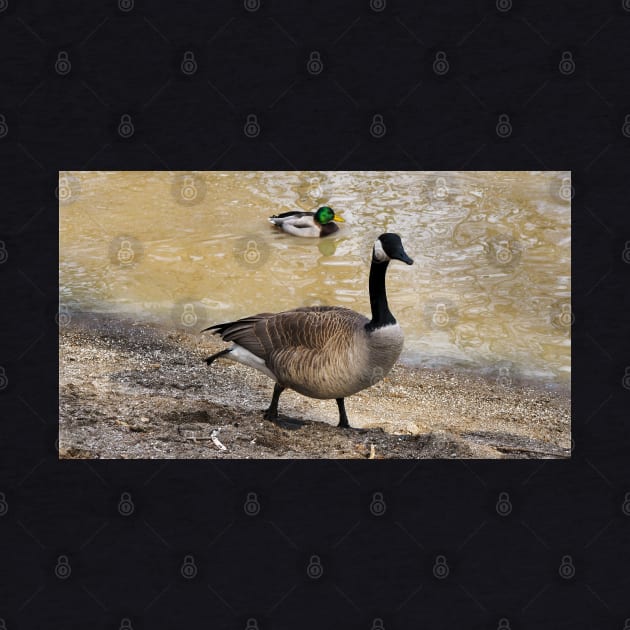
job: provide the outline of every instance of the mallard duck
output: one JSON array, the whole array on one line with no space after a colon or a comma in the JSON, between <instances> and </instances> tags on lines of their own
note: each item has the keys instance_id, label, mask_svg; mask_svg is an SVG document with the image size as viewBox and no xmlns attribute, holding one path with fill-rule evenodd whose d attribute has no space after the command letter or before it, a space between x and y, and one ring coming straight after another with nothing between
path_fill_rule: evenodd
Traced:
<instances>
[{"instance_id":1,"label":"mallard duck","mask_svg":"<svg viewBox=\"0 0 630 630\"><path fill-rule=\"evenodd\" d=\"M373 246L369 280L369 290L372 319L347 308L324 306L304 307L277 313L262 313L231 322L211 326L207 329L234 345L206 358L208 366L221 357L255 368L276 381L270 406L265 412L265 418L274 421L278 415L278 401L283 389L290 388L303 395L319 399L336 399L339 413L339 426L349 428L343 399L384 379L400 355L403 345L403 333L389 309L386 294L385 277L389 262L395 259L410 265L414 262L405 252L398 234L386 233L378 237Z\"/></svg>"},{"instance_id":2,"label":"mallard duck","mask_svg":"<svg viewBox=\"0 0 630 630\"><path fill-rule=\"evenodd\" d=\"M281 228L284 232L301 237L325 237L338 231L338 227L334 222L344 222L344 219L338 215L328 206L324 206L319 208L316 212L309 212L293 211L271 216L268 221Z\"/></svg>"}]
</instances>

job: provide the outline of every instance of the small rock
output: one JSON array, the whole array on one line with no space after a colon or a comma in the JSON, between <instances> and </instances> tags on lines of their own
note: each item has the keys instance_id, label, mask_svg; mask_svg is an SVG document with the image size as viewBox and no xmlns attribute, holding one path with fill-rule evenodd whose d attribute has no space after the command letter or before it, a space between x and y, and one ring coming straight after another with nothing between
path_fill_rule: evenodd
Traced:
<instances>
[{"instance_id":1,"label":"small rock","mask_svg":"<svg viewBox=\"0 0 630 630\"><path fill-rule=\"evenodd\" d=\"M145 426L139 425L129 425L129 430L132 432L145 432L149 431L149 428Z\"/></svg>"}]
</instances>

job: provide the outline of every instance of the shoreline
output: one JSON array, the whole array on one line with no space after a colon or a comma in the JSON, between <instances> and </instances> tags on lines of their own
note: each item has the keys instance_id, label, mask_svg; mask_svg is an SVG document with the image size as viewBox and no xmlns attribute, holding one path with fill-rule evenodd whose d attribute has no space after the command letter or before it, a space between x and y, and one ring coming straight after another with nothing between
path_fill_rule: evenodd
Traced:
<instances>
[{"instance_id":1,"label":"shoreline","mask_svg":"<svg viewBox=\"0 0 630 630\"><path fill-rule=\"evenodd\" d=\"M524 382L501 384L494 379L449 369L419 368L397 364L384 381L345 399L350 424L363 431L342 430L332 425L338 419L335 401L309 399L287 389L280 398L278 425L261 418L270 400L274 382L259 372L228 361L218 361L209 368L204 363L205 357L227 346L214 336L188 333L113 315L71 313L69 324L60 327L59 350L60 459L122 458L313 459L321 458L382 459L478 458L482 459L523 458L569 458L571 442L569 386L548 388Z\"/></svg>"}]
</instances>

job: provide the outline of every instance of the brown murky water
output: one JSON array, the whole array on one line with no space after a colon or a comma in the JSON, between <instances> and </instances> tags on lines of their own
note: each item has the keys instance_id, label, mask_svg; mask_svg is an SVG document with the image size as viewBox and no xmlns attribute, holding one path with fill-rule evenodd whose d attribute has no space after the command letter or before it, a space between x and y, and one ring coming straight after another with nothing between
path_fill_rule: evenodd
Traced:
<instances>
[{"instance_id":1,"label":"brown murky water","mask_svg":"<svg viewBox=\"0 0 630 630\"><path fill-rule=\"evenodd\" d=\"M303 305L338 304L369 314L367 283L372 242L382 231L398 231L415 265L391 264L388 274L389 306L405 330L406 342L402 360L408 364L470 368L507 380L525 378L551 384L567 384L570 376L570 326L571 180L568 172L60 172L60 309L117 312L183 329L199 330L213 323L264 311L283 310ZM293 209L312 210L328 204L347 220L339 233L324 239L301 239L279 232L266 221L269 215Z\"/></svg>"}]
</instances>

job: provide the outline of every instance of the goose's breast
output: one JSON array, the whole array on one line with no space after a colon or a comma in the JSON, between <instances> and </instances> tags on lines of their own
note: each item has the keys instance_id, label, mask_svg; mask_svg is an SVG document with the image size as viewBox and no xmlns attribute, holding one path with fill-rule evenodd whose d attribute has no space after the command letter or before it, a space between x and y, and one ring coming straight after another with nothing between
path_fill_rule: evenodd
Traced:
<instances>
[{"instance_id":1,"label":"goose's breast","mask_svg":"<svg viewBox=\"0 0 630 630\"><path fill-rule=\"evenodd\" d=\"M305 352L293 356L287 361L278 361L279 366L283 364L291 368L285 371L280 367L278 375L280 382L300 393L315 398L329 399L347 397L378 382L387 375L402 350L402 332L398 326L392 326L390 330L379 329L368 334L363 327L355 331L351 338L339 339L317 352Z\"/></svg>"},{"instance_id":2,"label":"goose's breast","mask_svg":"<svg viewBox=\"0 0 630 630\"><path fill-rule=\"evenodd\" d=\"M403 348L404 338L402 330L398 324L395 324L379 328L368 334L368 344L370 356L369 362L375 373L381 372L383 377L389 372L399 357Z\"/></svg>"}]
</instances>

